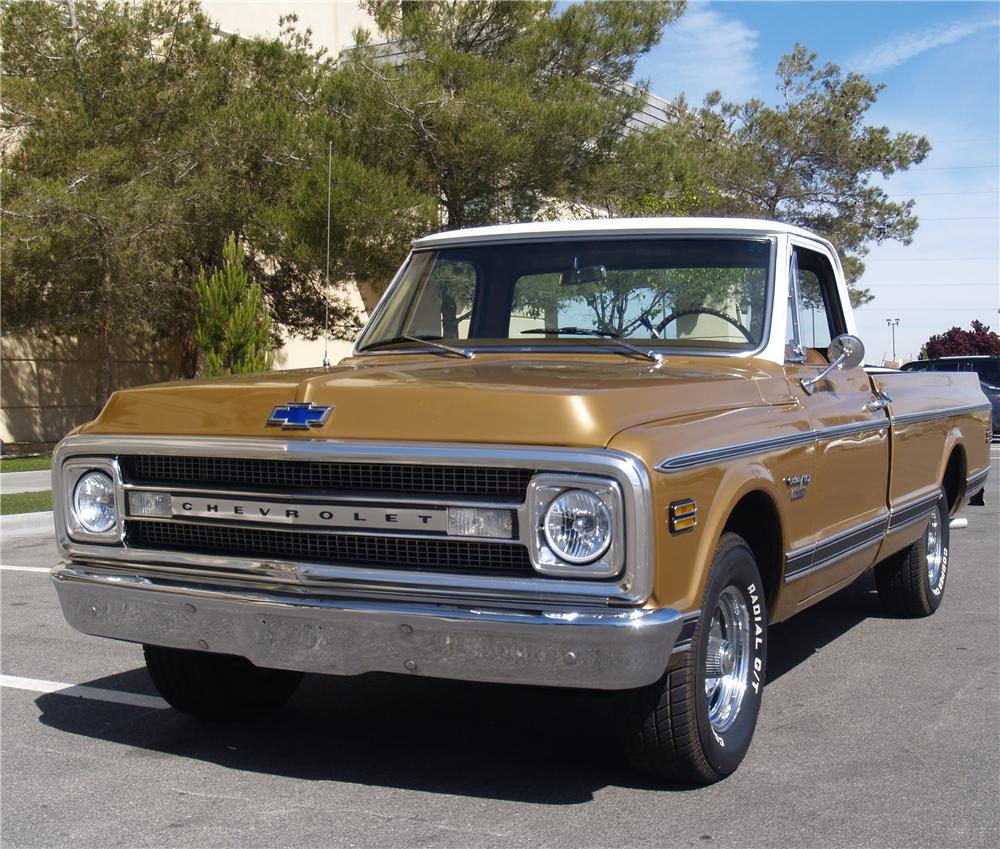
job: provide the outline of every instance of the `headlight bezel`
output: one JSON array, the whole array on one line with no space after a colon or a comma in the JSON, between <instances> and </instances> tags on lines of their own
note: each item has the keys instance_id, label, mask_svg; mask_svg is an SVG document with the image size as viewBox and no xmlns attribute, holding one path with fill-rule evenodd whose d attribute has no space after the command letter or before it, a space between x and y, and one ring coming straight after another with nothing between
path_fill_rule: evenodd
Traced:
<instances>
[{"instance_id":1,"label":"headlight bezel","mask_svg":"<svg viewBox=\"0 0 1000 849\"><path fill-rule=\"evenodd\" d=\"M111 458L89 457L75 457L64 462L61 468L61 476L62 484L61 497L66 530L73 541L92 543L121 544L124 538L124 493L120 471L116 460ZM115 524L106 531L98 532L88 530L79 518L76 507L76 488L82 478L92 472L102 473L111 479L115 497Z\"/></svg>"},{"instance_id":2,"label":"headlight bezel","mask_svg":"<svg viewBox=\"0 0 1000 849\"><path fill-rule=\"evenodd\" d=\"M624 501L619 483L613 479L594 476L542 473L535 476L529 484L527 496L528 523L526 528L531 562L536 571L544 575L588 579L617 577L623 570L625 563L625 530ZM561 495L572 490L581 490L597 497L608 511L611 521L610 541L605 549L594 561L574 563L560 556L549 543L544 526L549 507Z\"/></svg>"}]
</instances>

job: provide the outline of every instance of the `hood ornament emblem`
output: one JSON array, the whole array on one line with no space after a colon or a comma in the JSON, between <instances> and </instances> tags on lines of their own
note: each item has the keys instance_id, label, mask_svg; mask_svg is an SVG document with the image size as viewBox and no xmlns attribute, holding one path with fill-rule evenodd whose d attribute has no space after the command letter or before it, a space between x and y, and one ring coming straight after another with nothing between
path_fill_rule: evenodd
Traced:
<instances>
[{"instance_id":1,"label":"hood ornament emblem","mask_svg":"<svg viewBox=\"0 0 1000 849\"><path fill-rule=\"evenodd\" d=\"M270 426L279 426L286 429L306 430L315 427L320 427L324 425L335 407L331 406L318 406L310 402L308 403L291 403L275 406L272 410L266 424Z\"/></svg>"}]
</instances>

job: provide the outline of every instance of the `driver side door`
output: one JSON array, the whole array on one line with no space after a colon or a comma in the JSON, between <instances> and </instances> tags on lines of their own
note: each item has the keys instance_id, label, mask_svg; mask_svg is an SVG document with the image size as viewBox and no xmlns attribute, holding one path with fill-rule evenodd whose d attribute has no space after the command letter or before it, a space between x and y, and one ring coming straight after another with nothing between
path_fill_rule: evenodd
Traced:
<instances>
[{"instance_id":1,"label":"driver side door","mask_svg":"<svg viewBox=\"0 0 1000 849\"><path fill-rule=\"evenodd\" d=\"M794 594L804 601L832 591L846 584L873 563L889 518L886 501L889 477L889 437L888 418L884 403L875 393L863 366L835 370L809 392L802 382L820 374L829 364L826 352L831 340L847 331L832 260L824 251L793 241L790 262L790 322L785 373L790 391L807 412L816 436L814 470L805 492L812 503L812 544L789 554L785 580L790 583L804 582Z\"/></svg>"}]
</instances>

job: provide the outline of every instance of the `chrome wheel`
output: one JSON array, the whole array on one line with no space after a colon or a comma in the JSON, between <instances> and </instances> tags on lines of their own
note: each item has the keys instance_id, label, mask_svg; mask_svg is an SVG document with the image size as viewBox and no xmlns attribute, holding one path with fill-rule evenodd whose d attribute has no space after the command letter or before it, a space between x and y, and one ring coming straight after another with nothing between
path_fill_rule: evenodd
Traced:
<instances>
[{"instance_id":1,"label":"chrome wheel","mask_svg":"<svg viewBox=\"0 0 1000 849\"><path fill-rule=\"evenodd\" d=\"M728 586L722 592L716 603L710 626L705 665L705 691L709 719L714 731L721 733L729 729L737 718L748 684L750 666L751 644L750 614L744 595L734 586Z\"/></svg>"},{"instance_id":2,"label":"chrome wheel","mask_svg":"<svg viewBox=\"0 0 1000 849\"><path fill-rule=\"evenodd\" d=\"M926 558L928 579L931 592L937 595L940 591L939 583L941 578L943 559L943 538L941 532L941 522L939 513L936 509L931 516L927 530L926 549Z\"/></svg>"}]
</instances>

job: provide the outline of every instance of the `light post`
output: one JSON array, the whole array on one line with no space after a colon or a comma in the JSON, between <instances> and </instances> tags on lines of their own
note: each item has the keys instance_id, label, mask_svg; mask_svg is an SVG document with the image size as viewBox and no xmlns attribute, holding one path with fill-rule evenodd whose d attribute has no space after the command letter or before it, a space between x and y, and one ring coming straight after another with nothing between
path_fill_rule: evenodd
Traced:
<instances>
[{"instance_id":1,"label":"light post","mask_svg":"<svg viewBox=\"0 0 1000 849\"><path fill-rule=\"evenodd\" d=\"M900 318L891 319L887 318L885 322L890 326L892 334L892 359L894 363L896 360L895 333L896 327L900 325Z\"/></svg>"}]
</instances>

